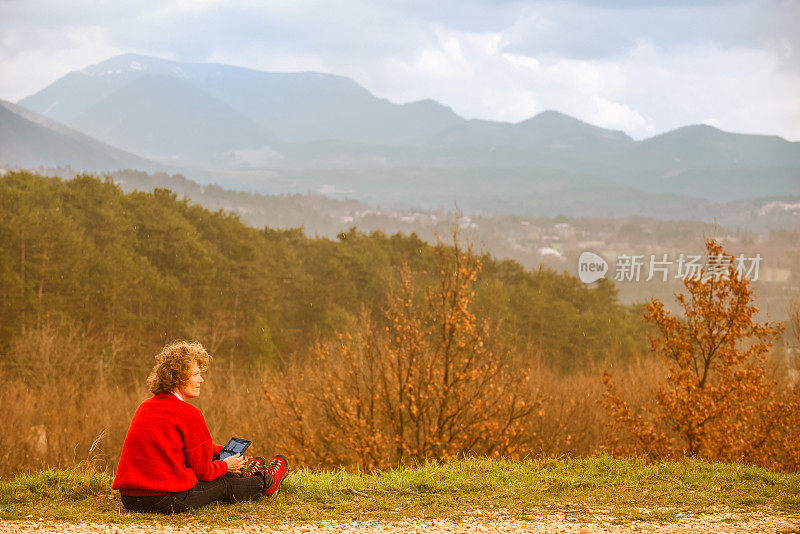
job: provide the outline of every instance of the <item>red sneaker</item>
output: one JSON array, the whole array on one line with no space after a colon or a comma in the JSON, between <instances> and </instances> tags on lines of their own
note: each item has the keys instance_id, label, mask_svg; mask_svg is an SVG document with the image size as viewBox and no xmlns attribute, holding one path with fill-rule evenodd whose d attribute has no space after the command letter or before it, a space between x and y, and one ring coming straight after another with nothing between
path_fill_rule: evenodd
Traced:
<instances>
[{"instance_id":1,"label":"red sneaker","mask_svg":"<svg viewBox=\"0 0 800 534\"><path fill-rule=\"evenodd\" d=\"M246 458L246 465L242 469L240 473L243 478L249 478L255 475L255 473L266 468L266 460L262 457L254 457L250 458Z\"/></svg>"},{"instance_id":2,"label":"red sneaker","mask_svg":"<svg viewBox=\"0 0 800 534\"><path fill-rule=\"evenodd\" d=\"M271 496L278 493L280 485L287 474L289 469L288 462L283 455L277 455L272 460L270 465L263 469L264 474L269 474L272 478L272 484L269 486L265 486L263 493L267 496Z\"/></svg>"}]
</instances>

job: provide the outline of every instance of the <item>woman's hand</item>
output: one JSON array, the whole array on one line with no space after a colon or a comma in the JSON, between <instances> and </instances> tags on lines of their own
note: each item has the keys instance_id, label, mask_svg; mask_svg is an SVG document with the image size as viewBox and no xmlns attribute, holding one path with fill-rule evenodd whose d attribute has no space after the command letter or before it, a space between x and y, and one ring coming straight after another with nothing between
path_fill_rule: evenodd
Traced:
<instances>
[{"instance_id":1,"label":"woman's hand","mask_svg":"<svg viewBox=\"0 0 800 534\"><path fill-rule=\"evenodd\" d=\"M236 455L230 456L223 460L228 466L228 473L238 473L245 465L246 461L244 457L237 453Z\"/></svg>"}]
</instances>

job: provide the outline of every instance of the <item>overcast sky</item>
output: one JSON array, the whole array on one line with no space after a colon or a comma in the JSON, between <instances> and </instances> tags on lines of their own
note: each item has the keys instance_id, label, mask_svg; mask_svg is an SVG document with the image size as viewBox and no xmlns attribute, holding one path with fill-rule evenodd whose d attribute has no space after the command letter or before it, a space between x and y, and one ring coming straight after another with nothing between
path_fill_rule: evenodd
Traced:
<instances>
[{"instance_id":1,"label":"overcast sky","mask_svg":"<svg viewBox=\"0 0 800 534\"><path fill-rule=\"evenodd\" d=\"M508 0L342 1L338 2L209 0L133 1L0 0L0 99L16 101L39 90L65 74L128 51L183 61L218 62L272 71L320 71L348 76L379 96L401 103L431 97L466 117L518 122L547 109L558 110L599 126L623 130L638 139L691 123L707 123L734 132L775 134L800 141L800 0L730 1L677 0L662 2L629 0L557 2L519 2Z\"/></svg>"}]
</instances>

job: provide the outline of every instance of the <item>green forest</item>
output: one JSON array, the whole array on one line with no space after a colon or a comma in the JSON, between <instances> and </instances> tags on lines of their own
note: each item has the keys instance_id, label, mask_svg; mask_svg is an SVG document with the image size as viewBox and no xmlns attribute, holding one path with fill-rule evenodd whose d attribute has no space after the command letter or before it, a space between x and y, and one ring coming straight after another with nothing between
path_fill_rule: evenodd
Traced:
<instances>
[{"instance_id":1,"label":"green forest","mask_svg":"<svg viewBox=\"0 0 800 534\"><path fill-rule=\"evenodd\" d=\"M146 368L154 349L174 339L200 339L218 355L239 363L275 363L302 355L315 340L354 328L362 306L372 311L380 322L387 290L397 284L400 265L407 261L419 288L432 284L436 275L435 248L415 235L363 233L354 227L332 239L307 237L301 229L250 228L234 213L204 209L166 189L125 193L111 180L85 174L66 180L24 172L8 172L0 180L0 350L7 351L17 337L50 324L64 326L120 344L134 344L140 350L122 351L135 361L107 361L103 370L110 377L138 365L140 358ZM525 270L517 262L482 256L483 271L477 284L473 312L496 325L502 345L517 354L537 354L551 367L564 371L605 359L628 359L645 351L643 308L619 305L613 284L604 280L589 288L572 275L547 269ZM449 246L447 235L439 246Z\"/></svg>"}]
</instances>

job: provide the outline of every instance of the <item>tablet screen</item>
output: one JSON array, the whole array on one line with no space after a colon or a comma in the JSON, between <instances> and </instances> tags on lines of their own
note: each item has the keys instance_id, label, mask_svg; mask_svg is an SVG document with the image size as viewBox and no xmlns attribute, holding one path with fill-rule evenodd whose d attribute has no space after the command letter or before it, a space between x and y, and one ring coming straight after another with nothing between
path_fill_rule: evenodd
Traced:
<instances>
[{"instance_id":1,"label":"tablet screen","mask_svg":"<svg viewBox=\"0 0 800 534\"><path fill-rule=\"evenodd\" d=\"M244 452L249 446L252 442L248 440L240 438L232 437L224 447L220 454L220 460L223 460L228 457L238 454L244 454Z\"/></svg>"}]
</instances>

